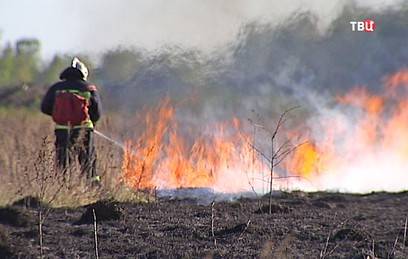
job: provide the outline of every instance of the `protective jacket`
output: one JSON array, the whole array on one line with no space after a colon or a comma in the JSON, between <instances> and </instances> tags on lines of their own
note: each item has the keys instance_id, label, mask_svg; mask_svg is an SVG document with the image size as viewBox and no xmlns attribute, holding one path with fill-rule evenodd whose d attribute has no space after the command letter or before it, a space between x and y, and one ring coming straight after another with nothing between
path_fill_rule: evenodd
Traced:
<instances>
[{"instance_id":1,"label":"protective jacket","mask_svg":"<svg viewBox=\"0 0 408 259\"><path fill-rule=\"evenodd\" d=\"M96 86L88 83L82 79L83 77L80 71L71 67L69 67L63 71L60 76L61 81L58 82L51 86L44 97L42 101L41 107L41 111L46 114L52 116L54 107L54 103L56 98L57 93L63 91L73 92L86 95L88 99L88 106L89 120L83 124L76 127L87 128L93 128L95 123L98 121L101 115L101 107L100 98L98 94ZM65 125L60 125L56 124L56 129L62 129L69 128Z\"/></svg>"}]
</instances>

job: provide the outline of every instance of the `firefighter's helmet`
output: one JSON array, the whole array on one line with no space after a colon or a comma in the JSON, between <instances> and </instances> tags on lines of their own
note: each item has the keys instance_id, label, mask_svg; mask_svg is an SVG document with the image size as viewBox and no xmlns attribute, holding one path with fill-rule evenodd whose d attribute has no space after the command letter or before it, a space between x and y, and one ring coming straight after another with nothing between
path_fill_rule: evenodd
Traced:
<instances>
[{"instance_id":1,"label":"firefighter's helmet","mask_svg":"<svg viewBox=\"0 0 408 259\"><path fill-rule=\"evenodd\" d=\"M80 71L82 75L84 80L87 80L89 72L88 69L84 63L79 60L79 58L75 57L74 57L72 61L71 67L75 68Z\"/></svg>"}]
</instances>

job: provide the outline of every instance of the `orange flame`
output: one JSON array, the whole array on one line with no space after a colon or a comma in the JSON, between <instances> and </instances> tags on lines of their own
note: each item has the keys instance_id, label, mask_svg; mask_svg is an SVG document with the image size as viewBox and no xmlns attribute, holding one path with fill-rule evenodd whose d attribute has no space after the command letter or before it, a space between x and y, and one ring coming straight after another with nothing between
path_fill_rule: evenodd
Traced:
<instances>
[{"instance_id":1,"label":"orange flame","mask_svg":"<svg viewBox=\"0 0 408 259\"><path fill-rule=\"evenodd\" d=\"M276 170L285 172L291 175L299 175L312 184L297 179L292 181L293 188L308 189L335 189L360 192L378 190L396 191L406 188L405 184L408 180L408 69L404 69L385 78L383 90L375 93L364 86L358 86L345 94L334 98L337 103L333 108L326 108L320 113L308 120L308 142L298 147ZM253 142L251 136L245 133L239 120L235 117L229 122L221 123L202 130L200 136L189 141L179 131L174 109L170 104L169 100L165 100L156 110L147 114L145 122L145 131L135 142L128 141L123 164L123 176L127 184L137 189L193 187L210 187L219 191L230 192L247 191L264 185L264 179L269 180L269 162L262 159L249 143ZM292 130L288 135L288 139L302 135Z\"/></svg>"},{"instance_id":2,"label":"orange flame","mask_svg":"<svg viewBox=\"0 0 408 259\"><path fill-rule=\"evenodd\" d=\"M312 125L314 135L309 136L310 144L296 150L291 159L287 163L291 171L298 172L310 179L317 188L332 188L360 192L378 190L387 190L392 191L405 189L404 181L408 180L408 69L404 69L385 78L383 91L376 95L363 86L359 86L344 95L335 98L342 108L331 109L331 117L321 115L319 122L320 126Z\"/></svg>"},{"instance_id":3,"label":"orange flame","mask_svg":"<svg viewBox=\"0 0 408 259\"><path fill-rule=\"evenodd\" d=\"M154 121L153 113L147 113L145 121L146 129L140 138L134 143L130 141L126 143L126 146L123 165L123 176L125 183L131 186L143 189L150 189L154 186L152 181L154 172L154 167L155 163L159 158L163 143L163 139L167 130L168 125L174 114L174 109L169 106L169 101L165 100L162 106L158 108L157 112L158 116L157 121Z\"/></svg>"},{"instance_id":4,"label":"orange flame","mask_svg":"<svg viewBox=\"0 0 408 259\"><path fill-rule=\"evenodd\" d=\"M177 124L174 117L174 109L170 104L169 100L165 100L156 111L147 114L145 123L147 128L136 142L128 142L124 157L123 170L123 177L126 184L138 189L150 189L154 187L165 188L196 187L207 187L230 192L243 191L247 190L248 176L254 172L255 165L259 168L262 161L254 155L254 151L250 145L250 138L240 132L240 121L235 118L230 122L215 125L211 129L211 134L199 137L190 143L186 143L185 139L178 133Z\"/></svg>"}]
</instances>

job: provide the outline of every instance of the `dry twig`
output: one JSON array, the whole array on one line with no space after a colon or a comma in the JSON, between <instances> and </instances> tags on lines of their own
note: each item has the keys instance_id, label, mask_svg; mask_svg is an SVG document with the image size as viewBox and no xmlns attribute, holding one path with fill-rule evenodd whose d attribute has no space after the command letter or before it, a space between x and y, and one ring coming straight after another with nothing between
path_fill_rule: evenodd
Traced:
<instances>
[{"instance_id":1,"label":"dry twig","mask_svg":"<svg viewBox=\"0 0 408 259\"><path fill-rule=\"evenodd\" d=\"M281 128L286 121L286 117L288 113L295 109L299 108L299 106L295 106L286 110L281 114L274 130L272 131L267 130L265 127L261 127L265 130L271 135L270 141L270 156L268 156L263 152L255 146L255 142L250 144L252 148L268 161L270 169L269 186L269 197L268 201L269 207L269 214L273 213L272 212L272 198L273 188L274 172L274 168L278 165L291 153L300 146L304 144L304 143L299 144L294 146L292 145L290 140L286 140L283 144L279 146L275 149L276 141L277 136Z\"/></svg>"},{"instance_id":2,"label":"dry twig","mask_svg":"<svg viewBox=\"0 0 408 259\"><path fill-rule=\"evenodd\" d=\"M94 208L92 211L93 212L94 228L94 241L95 255L96 259L100 258L99 257L98 249L98 245L97 228L97 220L95 210Z\"/></svg>"},{"instance_id":3,"label":"dry twig","mask_svg":"<svg viewBox=\"0 0 408 259\"><path fill-rule=\"evenodd\" d=\"M215 213L214 204L215 206L215 201L213 200L211 204L211 229L212 237L214 242L214 246L217 248L217 241L215 236L214 225Z\"/></svg>"},{"instance_id":4,"label":"dry twig","mask_svg":"<svg viewBox=\"0 0 408 259\"><path fill-rule=\"evenodd\" d=\"M407 231L408 217L406 217L405 222L404 229L403 242L403 246L405 249L406 243Z\"/></svg>"},{"instance_id":5,"label":"dry twig","mask_svg":"<svg viewBox=\"0 0 408 259\"><path fill-rule=\"evenodd\" d=\"M248 229L251 222L251 221L249 218L248 220L245 227L241 233L240 234L238 238L239 240L242 236L246 231Z\"/></svg>"}]
</instances>

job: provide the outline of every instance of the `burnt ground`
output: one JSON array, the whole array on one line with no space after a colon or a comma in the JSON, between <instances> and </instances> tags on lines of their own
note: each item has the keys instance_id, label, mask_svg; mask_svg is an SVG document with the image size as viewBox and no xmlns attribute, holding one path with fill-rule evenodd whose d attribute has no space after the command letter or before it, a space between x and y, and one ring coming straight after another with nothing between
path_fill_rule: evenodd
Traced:
<instances>
[{"instance_id":1,"label":"burnt ground","mask_svg":"<svg viewBox=\"0 0 408 259\"><path fill-rule=\"evenodd\" d=\"M52 209L44 223L44 250L45 258L94 258L93 208L95 209L98 222L99 257L104 258L238 258L258 257L269 258L366 258L368 256L382 258L408 258L408 241L404 244L405 221L408 214L408 193L391 194L387 193L376 193L368 195L357 195L330 193L308 193L296 192L274 195L271 215L264 206L269 202L266 198L258 199L243 199L232 202L217 202L213 205L199 205L191 200L178 200L160 199L154 203L130 204L103 202L76 209ZM19 203L0 210L0 258L38 258L39 252L37 223L38 207Z\"/></svg>"}]
</instances>

